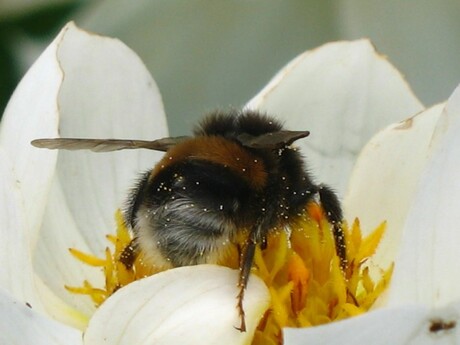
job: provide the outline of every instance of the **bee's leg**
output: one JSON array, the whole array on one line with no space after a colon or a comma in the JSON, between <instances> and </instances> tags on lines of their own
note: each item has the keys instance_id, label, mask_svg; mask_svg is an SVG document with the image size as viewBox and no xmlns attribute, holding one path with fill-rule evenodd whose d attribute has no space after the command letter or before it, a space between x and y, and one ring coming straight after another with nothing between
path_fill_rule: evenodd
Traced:
<instances>
[{"instance_id":1,"label":"bee's leg","mask_svg":"<svg viewBox=\"0 0 460 345\"><path fill-rule=\"evenodd\" d=\"M246 332L245 315L243 303L245 291L248 281L253 262L256 247L257 243L256 237L254 232L252 232L246 244L240 260L240 272L239 277L238 286L240 290L237 296L237 308L239 312L240 320L241 322L239 327L236 327L240 332Z\"/></svg>"},{"instance_id":2,"label":"bee's leg","mask_svg":"<svg viewBox=\"0 0 460 345\"><path fill-rule=\"evenodd\" d=\"M136 244L134 238L129 244L127 247L125 247L120 255L119 261L124 264L124 265L129 271L133 266L135 261L139 253L138 252L138 247Z\"/></svg>"},{"instance_id":3,"label":"bee's leg","mask_svg":"<svg viewBox=\"0 0 460 345\"><path fill-rule=\"evenodd\" d=\"M330 187L321 184L318 188L318 192L321 204L323 208L326 213L326 217L333 227L333 235L334 237L337 255L339 256L342 270L345 271L347 266L346 247L346 241L342 226L343 216L341 207L337 196L334 192Z\"/></svg>"}]
</instances>

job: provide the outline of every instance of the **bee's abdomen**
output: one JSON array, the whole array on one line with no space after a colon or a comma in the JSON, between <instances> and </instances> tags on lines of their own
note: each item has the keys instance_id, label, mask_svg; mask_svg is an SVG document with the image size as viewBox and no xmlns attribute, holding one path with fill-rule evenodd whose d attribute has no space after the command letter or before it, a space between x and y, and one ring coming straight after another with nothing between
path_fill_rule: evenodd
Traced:
<instances>
[{"instance_id":1,"label":"bee's abdomen","mask_svg":"<svg viewBox=\"0 0 460 345\"><path fill-rule=\"evenodd\" d=\"M222 165L203 160L189 159L172 164L159 171L143 185L142 200L139 207L135 212L134 229L138 244L143 251L154 252L173 266L180 266L215 262L223 246L227 245L234 235L237 228L244 225L245 220L250 219L251 204L257 203L256 193L244 179L231 170Z\"/></svg>"},{"instance_id":2,"label":"bee's abdomen","mask_svg":"<svg viewBox=\"0 0 460 345\"><path fill-rule=\"evenodd\" d=\"M235 226L233 222L222 214L212 211L204 211L190 199L180 198L159 207L153 213L145 209L140 211L139 215L146 217L145 221L139 220L137 224L137 233L141 242L141 248L150 241L154 242L145 248L151 248L156 247L162 258L170 263L174 267L207 263L215 263L217 254L222 246L227 245L231 236L235 231Z\"/></svg>"}]
</instances>

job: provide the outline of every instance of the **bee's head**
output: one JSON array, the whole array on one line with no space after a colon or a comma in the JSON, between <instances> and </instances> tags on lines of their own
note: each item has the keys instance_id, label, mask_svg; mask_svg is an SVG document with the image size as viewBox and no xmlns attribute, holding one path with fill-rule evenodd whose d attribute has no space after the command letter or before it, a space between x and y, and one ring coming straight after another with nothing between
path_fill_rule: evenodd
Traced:
<instances>
[{"instance_id":1,"label":"bee's head","mask_svg":"<svg viewBox=\"0 0 460 345\"><path fill-rule=\"evenodd\" d=\"M309 135L309 131L289 131L285 130L279 121L269 116L256 111L242 111L232 110L227 112L217 111L207 115L195 129L193 133L197 136L219 136L238 141L241 144L246 147L256 149L276 149L288 146L298 139L305 137Z\"/></svg>"}]
</instances>

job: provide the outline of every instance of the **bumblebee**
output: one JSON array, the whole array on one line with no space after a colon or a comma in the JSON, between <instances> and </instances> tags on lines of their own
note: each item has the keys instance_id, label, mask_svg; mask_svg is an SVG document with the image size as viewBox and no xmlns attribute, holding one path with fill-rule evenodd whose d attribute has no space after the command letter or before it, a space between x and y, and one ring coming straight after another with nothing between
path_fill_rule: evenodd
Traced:
<instances>
[{"instance_id":1,"label":"bumblebee","mask_svg":"<svg viewBox=\"0 0 460 345\"><path fill-rule=\"evenodd\" d=\"M245 240L241 248L240 267L237 302L241 323L238 328L241 332L246 330L243 305L244 292L247 285L256 247L266 248L268 235L272 231L288 227L290 219L302 213L308 203L316 199L320 202L332 227L337 253L341 260L342 269L346 267L346 252L344 235L341 227L342 211L338 198L331 188L322 184L315 184L308 172L303 158L292 144L297 140L309 136L309 131L286 131L278 120L258 112L246 110L240 111L233 110L225 112L217 111L206 116L195 129L193 136L168 138L151 141L105 139L39 139L32 142L33 146L52 149L89 149L98 152L143 148L164 151L165 155L152 169L144 173L129 194L124 213L126 221L134 233L133 242L123 254L123 262L129 267L136 253L140 251L157 266L174 267L217 262L224 248L230 243L236 243L238 237L244 231Z\"/></svg>"}]
</instances>

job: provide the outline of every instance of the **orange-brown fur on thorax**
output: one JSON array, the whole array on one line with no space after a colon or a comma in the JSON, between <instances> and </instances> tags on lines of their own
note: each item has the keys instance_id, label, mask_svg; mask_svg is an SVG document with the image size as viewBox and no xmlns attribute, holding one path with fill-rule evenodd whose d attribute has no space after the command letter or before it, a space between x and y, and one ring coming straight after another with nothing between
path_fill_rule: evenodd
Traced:
<instances>
[{"instance_id":1,"label":"orange-brown fur on thorax","mask_svg":"<svg viewBox=\"0 0 460 345\"><path fill-rule=\"evenodd\" d=\"M224 138L216 136L200 136L185 141L175 146L169 150L151 172L149 179L153 179L160 170L172 164L188 159L197 159L215 163L226 167L234 171L245 179L254 189L259 190L265 187L267 180L267 173L261 159L258 159L239 144Z\"/></svg>"}]
</instances>

